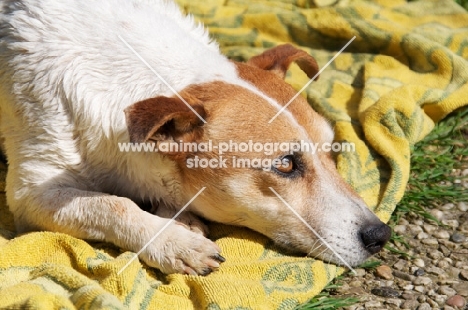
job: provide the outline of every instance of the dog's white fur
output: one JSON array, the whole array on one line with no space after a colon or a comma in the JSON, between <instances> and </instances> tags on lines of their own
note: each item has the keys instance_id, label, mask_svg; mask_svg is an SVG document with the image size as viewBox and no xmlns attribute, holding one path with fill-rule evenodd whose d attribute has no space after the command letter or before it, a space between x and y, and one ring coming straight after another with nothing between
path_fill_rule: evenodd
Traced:
<instances>
[{"instance_id":1,"label":"dog's white fur","mask_svg":"<svg viewBox=\"0 0 468 310\"><path fill-rule=\"evenodd\" d=\"M168 219L142 211L134 202L148 202L159 204L160 216L167 210L181 208L199 189L190 175L186 175L174 157L151 153L122 153L117 146L118 142L129 142L129 124L124 112L140 101L158 96L172 97L173 93L155 75L118 37L124 38L177 92L184 92L194 85L202 85L198 93L217 93L209 85L222 82L218 95L221 101L230 101L223 92L223 87L233 87L236 96L259 104L272 116L284 105L244 75L242 67L221 56L216 44L210 40L204 28L182 14L172 2L144 0L114 0L92 1L66 0L7 0L0 3L0 127L9 164L7 183L7 199L19 232L41 229L64 232L80 238L104 240L136 252L167 223ZM216 221L241 224L262 232L280 243L311 254L319 254L323 249L314 249L315 238L307 229L299 228L292 234L289 225L302 225L277 198L252 191L257 175L226 171L212 181L214 190L209 190L211 172L202 172L201 179L207 182L207 192L192 204L193 212ZM359 263L369 255L359 243L358 230L354 227L339 227L346 243L341 244L334 232L346 218L360 227L378 221L367 209L360 199L339 181L336 172L315 155L307 159L314 167L316 184L298 184L298 195L281 180L276 185L286 188L281 192L308 221L316 223L329 242L345 250L336 249L352 264ZM205 273L219 266L219 249L215 243L181 225L171 225L139 256L148 264L167 272ZM333 133L326 121L312 112L307 123L321 129L312 136L293 112L285 111L269 129L275 132L285 127L292 133L286 139L332 141ZM204 138L221 139L220 133L234 125L227 117L238 118L239 110L220 112L220 107L205 102L205 108L220 121L210 119L204 131ZM323 195L331 195L324 207L336 210L336 205L343 206L339 218L326 220L330 212L308 211L307 204L318 205L306 196L310 186L318 187ZM249 129L245 135L240 127L235 135L257 138ZM193 215L185 214L191 223L200 224ZM339 263L333 254L324 257ZM243 120L249 126L249 120Z\"/></svg>"}]
</instances>

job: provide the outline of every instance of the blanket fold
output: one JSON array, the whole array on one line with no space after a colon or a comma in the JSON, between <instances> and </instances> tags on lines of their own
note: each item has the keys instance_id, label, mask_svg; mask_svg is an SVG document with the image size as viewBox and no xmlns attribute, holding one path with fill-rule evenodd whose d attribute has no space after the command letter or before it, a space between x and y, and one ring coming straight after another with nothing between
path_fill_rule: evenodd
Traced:
<instances>
[{"instance_id":1,"label":"blanket fold","mask_svg":"<svg viewBox=\"0 0 468 310\"><path fill-rule=\"evenodd\" d=\"M245 60L275 45L289 42L313 55L321 68L355 35L355 40L322 73L319 80L311 84L303 93L313 108L328 119L335 127L335 141L354 143L355 151L337 153L338 171L364 199L370 208L384 221L388 221L396 205L403 195L409 176L411 147L429 133L436 123L456 109L468 104L468 13L451 0L399 1L340 1L334 7L313 8L310 0L177 0L183 9L205 24L226 55L232 59ZM7 209L4 194L0 198L0 308L69 309L292 309L321 291L326 284L345 270L310 258L290 256L274 246L268 238L247 229L217 224L210 224L210 238L219 244L227 260L218 271L206 277L164 274L141 264L137 259L121 274L116 273L135 255L108 244L85 242L60 233L42 232L16 235L12 216ZM288 72L287 81L298 90L308 82L308 77L294 64ZM0 166L0 185L3 190L6 166Z\"/></svg>"}]
</instances>

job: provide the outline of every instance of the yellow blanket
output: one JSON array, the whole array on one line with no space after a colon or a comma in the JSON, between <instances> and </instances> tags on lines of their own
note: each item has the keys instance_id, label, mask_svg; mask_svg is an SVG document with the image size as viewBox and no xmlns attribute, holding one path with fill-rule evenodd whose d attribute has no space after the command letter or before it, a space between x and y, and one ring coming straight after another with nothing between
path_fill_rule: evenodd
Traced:
<instances>
[{"instance_id":1,"label":"yellow blanket","mask_svg":"<svg viewBox=\"0 0 468 310\"><path fill-rule=\"evenodd\" d=\"M381 0L373 2L345 1L331 8L312 8L309 0L178 0L180 5L206 24L227 55L237 59L245 59L277 44L290 41L311 53L322 67L354 35L356 40L322 73L320 80L305 90L311 106L332 121L336 129L336 141L355 142L357 153L346 152L338 156L339 171L384 221L388 220L396 204L402 197L409 175L410 146L425 136L439 120L468 101L468 14L451 0L406 2ZM0 308L71 309L292 309L320 291L324 285L343 270L309 258L286 256L266 238L249 230L216 224L211 225L211 238L219 244L227 260L218 271L206 277L175 275L166 276L135 261L120 277L116 272L133 256L108 244L90 243L57 233L32 233L15 237L11 216L5 207L4 196L0 197ZM299 89L307 82L307 77L296 67L292 67L287 80Z\"/></svg>"}]
</instances>

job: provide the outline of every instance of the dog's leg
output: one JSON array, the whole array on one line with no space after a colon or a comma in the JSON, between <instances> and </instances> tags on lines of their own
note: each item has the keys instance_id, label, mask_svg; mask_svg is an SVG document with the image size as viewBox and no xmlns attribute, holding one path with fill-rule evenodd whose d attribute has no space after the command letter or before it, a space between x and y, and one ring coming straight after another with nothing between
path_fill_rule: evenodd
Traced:
<instances>
[{"instance_id":1,"label":"dog's leg","mask_svg":"<svg viewBox=\"0 0 468 310\"><path fill-rule=\"evenodd\" d=\"M207 236L209 232L208 228L197 215L189 211L183 211L175 220L175 222L191 231L202 235ZM150 212L160 217L169 219L173 217L178 211L166 205L162 202L155 206L154 205Z\"/></svg>"},{"instance_id":2,"label":"dog's leg","mask_svg":"<svg viewBox=\"0 0 468 310\"><path fill-rule=\"evenodd\" d=\"M132 201L126 198L94 192L84 191L74 188L50 188L45 191L30 192L27 201L19 202L28 207L20 213L15 212L15 220L19 231L38 229L67 233L78 238L100 240L111 242L123 248L137 252L143 248L153 236L160 233L158 237L140 254L140 258L150 266L158 268L165 273L181 273L205 275L217 268L224 259L219 255L220 249L215 243L199 234L193 232L180 225L172 224L162 230L169 220L151 214L142 210Z\"/></svg>"}]
</instances>

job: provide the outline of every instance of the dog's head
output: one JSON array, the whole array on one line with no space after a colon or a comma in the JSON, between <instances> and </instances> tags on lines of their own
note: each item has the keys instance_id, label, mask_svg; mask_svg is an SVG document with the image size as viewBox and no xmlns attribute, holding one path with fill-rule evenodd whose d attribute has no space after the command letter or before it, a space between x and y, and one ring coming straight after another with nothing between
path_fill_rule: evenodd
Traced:
<instances>
[{"instance_id":1,"label":"dog's head","mask_svg":"<svg viewBox=\"0 0 468 310\"><path fill-rule=\"evenodd\" d=\"M330 146L335 136L329 123L312 109L302 96L296 96L296 91L283 80L289 66L293 61L312 78L319 70L313 57L289 45L281 45L253 58L248 63L235 63L239 78L236 82L219 81L200 85L192 85L180 93L181 97L158 97L139 102L129 107L126 111L130 140L134 142L153 142L163 149L164 155L173 159L179 168L183 190L189 199L203 187L207 188L192 204L191 210L208 219L223 223L245 226L262 233L281 245L333 263L355 266L381 249L390 236L390 229L375 216L356 193L338 174L331 152L323 146ZM281 108L294 98L286 110Z\"/></svg>"}]
</instances>

